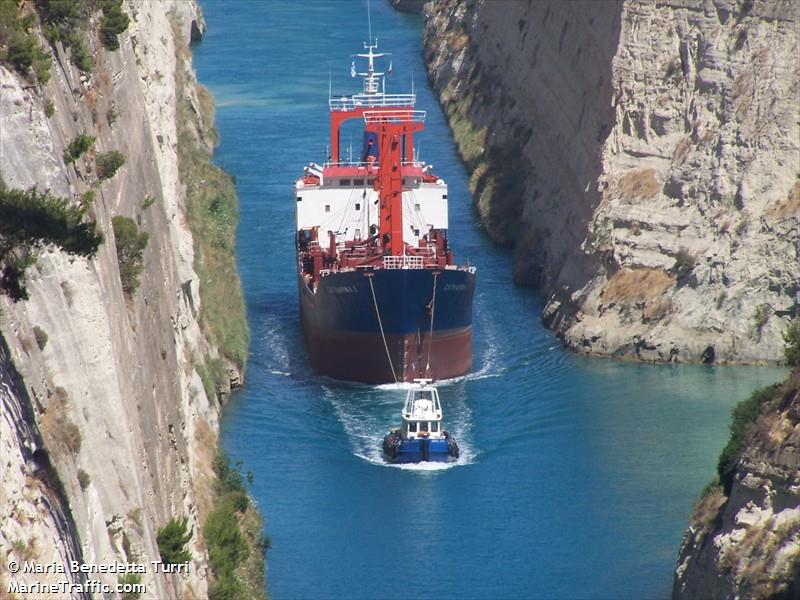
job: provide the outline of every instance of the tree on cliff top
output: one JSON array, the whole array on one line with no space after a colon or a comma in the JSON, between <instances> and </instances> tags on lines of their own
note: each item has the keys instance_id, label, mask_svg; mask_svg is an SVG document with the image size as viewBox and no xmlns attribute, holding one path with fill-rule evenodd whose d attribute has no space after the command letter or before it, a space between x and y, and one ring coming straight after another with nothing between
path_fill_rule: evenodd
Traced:
<instances>
[{"instance_id":1,"label":"tree on cliff top","mask_svg":"<svg viewBox=\"0 0 800 600\"><path fill-rule=\"evenodd\" d=\"M101 5L103 12L103 16L100 23L100 38L105 48L109 50L116 50L120 47L118 35L127 29L129 22L129 17L122 10L122 0L102 0Z\"/></svg>"},{"instance_id":2,"label":"tree on cliff top","mask_svg":"<svg viewBox=\"0 0 800 600\"><path fill-rule=\"evenodd\" d=\"M33 188L26 190L9 190L0 180L0 293L10 296L15 301L28 298L25 282L25 269L34 264L39 251L52 243L69 254L87 257L94 255L103 240L102 234L97 232L95 220L87 218L83 207L71 206L67 199L53 196L49 191L40 192Z\"/></svg>"}]
</instances>

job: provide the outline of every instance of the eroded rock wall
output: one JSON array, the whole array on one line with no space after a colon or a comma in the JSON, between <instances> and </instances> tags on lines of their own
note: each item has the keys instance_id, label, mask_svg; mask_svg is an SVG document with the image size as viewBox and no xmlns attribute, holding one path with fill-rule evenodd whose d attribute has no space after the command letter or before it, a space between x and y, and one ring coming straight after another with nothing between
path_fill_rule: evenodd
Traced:
<instances>
[{"instance_id":1,"label":"eroded rock wall","mask_svg":"<svg viewBox=\"0 0 800 600\"><path fill-rule=\"evenodd\" d=\"M685 536L677 565L673 593L674 598L721 600L728 598L757 598L790 599L800 597L800 444L800 371L796 373L780 388L755 425L736 467L730 492L726 497L721 487L714 488L698 503L690 526Z\"/></svg>"},{"instance_id":2,"label":"eroded rock wall","mask_svg":"<svg viewBox=\"0 0 800 600\"><path fill-rule=\"evenodd\" d=\"M430 78L447 114L459 149L472 174L470 182L479 214L491 238L515 248L514 270L517 281L541 287L548 300L543 319L576 351L656 361L769 362L782 360L781 332L798 311L800 291L800 47L800 5L792 1L676 0L672 1L514 2L435 0L425 6L425 56Z\"/></svg>"},{"instance_id":3,"label":"eroded rock wall","mask_svg":"<svg viewBox=\"0 0 800 600\"><path fill-rule=\"evenodd\" d=\"M195 81L191 63L177 61L177 51L205 27L194 0L128 0L123 7L132 19L128 30L120 36L121 50L104 51L95 33L88 34L94 65L91 76L80 75L59 45L50 82L40 91L0 64L0 173L8 188L47 187L57 195L76 198L92 188L96 195L91 209L106 239L93 259L74 258L54 249L46 250L26 275L31 299L15 303L0 295L0 397L4 405L0 428L0 570L11 559L61 563L78 556L90 563L158 561L157 530L173 517L189 516L193 560L189 576L156 574L151 567L142 577L151 598L206 597L207 556L198 532L211 501L211 466L218 431L219 401L208 397L196 367L197 360L218 354L201 329L199 283L194 268L193 240L187 224L185 186L179 179L176 82L176 69L183 68L190 83ZM119 214L133 218L149 236L139 288L129 297L122 290L111 218ZM92 153L118 149L127 160L112 179L99 180L86 159L67 166L62 157L67 143L80 133L97 137ZM117 574L98 574L90 577L115 585ZM193 128L210 129L198 108ZM41 575L15 575L16 580L31 583L42 580ZM195 87L185 90L193 106L201 105ZM56 109L50 118L45 113L45 100Z\"/></svg>"}]
</instances>

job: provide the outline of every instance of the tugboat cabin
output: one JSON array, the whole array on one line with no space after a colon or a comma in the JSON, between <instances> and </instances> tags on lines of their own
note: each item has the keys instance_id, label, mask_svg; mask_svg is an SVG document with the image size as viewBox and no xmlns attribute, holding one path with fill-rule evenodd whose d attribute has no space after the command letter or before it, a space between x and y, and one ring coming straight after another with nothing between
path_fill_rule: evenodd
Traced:
<instances>
[{"instance_id":1,"label":"tugboat cabin","mask_svg":"<svg viewBox=\"0 0 800 600\"><path fill-rule=\"evenodd\" d=\"M442 412L437 389L429 384L432 380L418 379L414 381L422 386L408 391L402 415L403 422L402 427L402 434L405 439L414 439L423 438L440 439L444 436L441 426Z\"/></svg>"}]
</instances>

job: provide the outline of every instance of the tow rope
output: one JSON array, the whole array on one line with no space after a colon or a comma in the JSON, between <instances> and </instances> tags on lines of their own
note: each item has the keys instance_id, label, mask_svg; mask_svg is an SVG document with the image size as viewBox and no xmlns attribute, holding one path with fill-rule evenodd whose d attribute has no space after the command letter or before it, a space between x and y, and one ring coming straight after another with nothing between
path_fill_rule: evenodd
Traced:
<instances>
[{"instance_id":1,"label":"tow rope","mask_svg":"<svg viewBox=\"0 0 800 600\"><path fill-rule=\"evenodd\" d=\"M431 304L431 313L430 328L428 342L428 352L426 368L426 375L430 376L430 366L431 350L434 321L435 311L436 288L438 273L434 272L433 277L433 290Z\"/></svg>"},{"instance_id":2,"label":"tow rope","mask_svg":"<svg viewBox=\"0 0 800 600\"><path fill-rule=\"evenodd\" d=\"M375 309L378 322L384 346L395 384L398 381L391 357L383 327L377 302L372 280L372 276L369 276L368 279Z\"/></svg>"}]
</instances>

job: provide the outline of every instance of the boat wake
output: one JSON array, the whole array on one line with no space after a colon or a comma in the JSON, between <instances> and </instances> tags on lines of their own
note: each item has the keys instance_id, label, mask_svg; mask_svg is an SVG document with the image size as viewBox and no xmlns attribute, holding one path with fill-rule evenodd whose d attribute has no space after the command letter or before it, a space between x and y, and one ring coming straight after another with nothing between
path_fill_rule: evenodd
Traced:
<instances>
[{"instance_id":1,"label":"boat wake","mask_svg":"<svg viewBox=\"0 0 800 600\"><path fill-rule=\"evenodd\" d=\"M495 368L497 355L497 345L494 340L494 336L489 334L488 338L483 346L479 362L480 368L476 371L459 376L447 379L435 380L435 386L441 387L464 382L500 377L505 373L505 367ZM413 384L409 382L397 382L374 386L374 389L385 391L392 390L400 390L405 391L411 388Z\"/></svg>"},{"instance_id":2,"label":"boat wake","mask_svg":"<svg viewBox=\"0 0 800 600\"><path fill-rule=\"evenodd\" d=\"M428 472L445 470L474 463L477 453L471 443L471 412L464 402L462 390L441 390L440 394L445 416L444 422L459 443L460 455L456 461L443 463L433 462L398 464L387 462L382 450L383 439L391 427L399 424L399 414L404 402L404 395L400 391L411 385L403 383L372 387L368 389L323 387L323 395L333 408L343 428L353 455L374 465L412 471Z\"/></svg>"}]
</instances>

